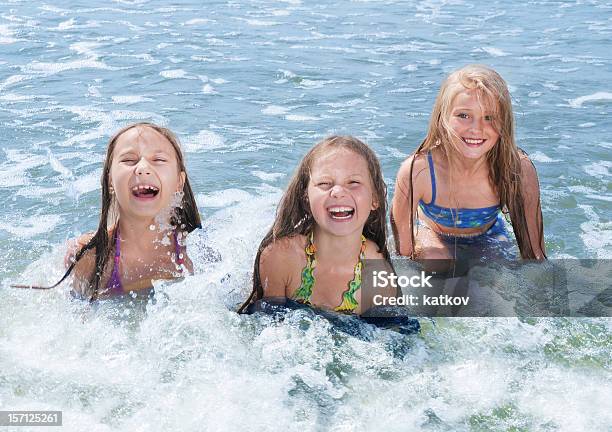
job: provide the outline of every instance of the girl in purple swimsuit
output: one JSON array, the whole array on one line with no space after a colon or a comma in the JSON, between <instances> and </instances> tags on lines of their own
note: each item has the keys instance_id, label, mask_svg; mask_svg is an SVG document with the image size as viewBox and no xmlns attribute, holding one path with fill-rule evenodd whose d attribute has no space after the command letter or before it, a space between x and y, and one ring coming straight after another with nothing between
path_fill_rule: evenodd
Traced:
<instances>
[{"instance_id":1,"label":"girl in purple swimsuit","mask_svg":"<svg viewBox=\"0 0 612 432\"><path fill-rule=\"evenodd\" d=\"M485 256L492 243L501 241L507 250L509 238L502 213L509 217L521 256L526 259L545 259L543 224L538 181L535 167L525 153L516 146L511 101L506 83L497 72L483 65L469 65L452 73L442 85L434 106L427 135L422 144L403 164L398 172L391 212L391 220L398 254L420 259L456 259L458 249L477 246Z\"/></svg>"},{"instance_id":2,"label":"girl in purple swimsuit","mask_svg":"<svg viewBox=\"0 0 612 432\"><path fill-rule=\"evenodd\" d=\"M78 295L92 300L150 288L153 280L175 278L186 272L193 272L193 267L185 249L185 238L188 233L201 226L199 213L186 172L183 156L178 140L170 130L149 123L138 123L127 126L116 133L109 142L102 174L102 207L98 229L94 234L81 236L76 242L78 246L65 275L58 284L73 272L73 291Z\"/></svg>"}]
</instances>

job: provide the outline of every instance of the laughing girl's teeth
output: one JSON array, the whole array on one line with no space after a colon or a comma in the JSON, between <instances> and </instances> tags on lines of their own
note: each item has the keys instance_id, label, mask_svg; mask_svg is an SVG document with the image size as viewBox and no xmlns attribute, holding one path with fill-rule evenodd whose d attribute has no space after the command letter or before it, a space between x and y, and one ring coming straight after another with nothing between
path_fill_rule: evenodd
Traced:
<instances>
[{"instance_id":1,"label":"laughing girl's teeth","mask_svg":"<svg viewBox=\"0 0 612 432\"><path fill-rule=\"evenodd\" d=\"M151 185L138 185L132 188L132 192L135 196L139 197L144 196L148 197L152 197L156 196L159 191L160 190L156 187Z\"/></svg>"},{"instance_id":2,"label":"laughing girl's teeth","mask_svg":"<svg viewBox=\"0 0 612 432\"><path fill-rule=\"evenodd\" d=\"M474 145L479 145L485 142L485 140L483 139L477 139L463 138L463 139L467 144Z\"/></svg>"},{"instance_id":3,"label":"laughing girl's teeth","mask_svg":"<svg viewBox=\"0 0 612 432\"><path fill-rule=\"evenodd\" d=\"M354 213L354 209L350 207L344 207L338 206L340 207L332 207L328 209L328 210L330 214L333 219L338 219L342 220L344 219L348 219L352 217Z\"/></svg>"}]
</instances>

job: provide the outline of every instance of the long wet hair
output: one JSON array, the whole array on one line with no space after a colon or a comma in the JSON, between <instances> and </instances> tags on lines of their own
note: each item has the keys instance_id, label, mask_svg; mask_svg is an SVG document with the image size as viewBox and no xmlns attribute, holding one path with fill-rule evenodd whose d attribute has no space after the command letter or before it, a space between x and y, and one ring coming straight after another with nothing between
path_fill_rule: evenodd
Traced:
<instances>
[{"instance_id":1,"label":"long wet hair","mask_svg":"<svg viewBox=\"0 0 612 432\"><path fill-rule=\"evenodd\" d=\"M486 154L489 173L489 180L499 196L501 209L505 215L509 215L512 226L522 258L527 259L537 259L536 255L532 248L526 220L521 175L521 155L527 156L525 152L516 146L514 130L514 119L510 94L506 83L496 71L484 65L467 65L449 75L442 85L435 102L429 124L427 136L413 155L409 170L410 191L413 191L413 170L414 162L419 156L423 157L434 149L439 149L451 165L450 153L457 151L453 138L458 138L450 125L450 119L453 100L459 93L468 89L476 89L478 97L490 106L493 111L493 126L499 135L499 142ZM540 202L538 198L537 211L537 221L539 233L539 245L543 244L543 221ZM413 257L415 253L414 215L411 210L410 221L411 225L410 239ZM413 208L413 193L408 194L409 208ZM391 220L395 232L395 223L392 216ZM395 236L397 244L399 239ZM450 182L452 188L452 178Z\"/></svg>"},{"instance_id":2,"label":"long wet hair","mask_svg":"<svg viewBox=\"0 0 612 432\"><path fill-rule=\"evenodd\" d=\"M351 136L330 136L316 144L304 157L298 166L278 206L274 223L261 242L259 246L254 265L253 276L253 291L237 312L243 313L249 305L263 297L263 287L261 281L259 268L261 253L267 246L280 239L297 235L307 235L312 232L316 224L311 212L307 194L311 170L317 159L329 152L345 149L363 157L367 163L378 207L370 213L362 232L364 236L377 244L378 250L387 261L390 257L387 245L386 209L387 191L379 161L375 153L365 143Z\"/></svg>"},{"instance_id":3,"label":"long wet hair","mask_svg":"<svg viewBox=\"0 0 612 432\"><path fill-rule=\"evenodd\" d=\"M183 196L180 206L175 208L170 223L175 229L185 233L191 232L197 228L201 228L201 221L194 195L186 171L183 154L178 139L169 129L147 122L139 122L125 127L114 134L108 144L101 180L101 199L102 205L98 227L94 235L88 243L77 252L73 261L61 279L54 287L60 284L70 275L78 261L92 248L95 252L95 268L89 279L89 284L91 292L90 301L97 299L104 271L114 250L113 240L117 226L119 216L118 205L115 196L111 193L110 174L114 151L117 141L122 134L134 128L150 128L162 135L169 141L176 153L179 172L185 172L185 180L183 186ZM109 230L113 231L109 237Z\"/></svg>"}]
</instances>

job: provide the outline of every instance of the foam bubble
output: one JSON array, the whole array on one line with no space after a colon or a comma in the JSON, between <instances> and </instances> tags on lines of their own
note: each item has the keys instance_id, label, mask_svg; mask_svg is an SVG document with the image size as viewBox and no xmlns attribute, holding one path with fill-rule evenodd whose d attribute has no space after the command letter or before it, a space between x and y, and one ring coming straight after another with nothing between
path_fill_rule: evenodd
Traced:
<instances>
[{"instance_id":1,"label":"foam bubble","mask_svg":"<svg viewBox=\"0 0 612 432\"><path fill-rule=\"evenodd\" d=\"M320 120L319 118L311 116L303 115L290 114L285 116L285 119L290 121L303 122L316 121Z\"/></svg>"},{"instance_id":2,"label":"foam bubble","mask_svg":"<svg viewBox=\"0 0 612 432\"><path fill-rule=\"evenodd\" d=\"M274 181L285 176L285 174L283 173L273 173L261 171L252 171L251 173L255 176L264 181Z\"/></svg>"},{"instance_id":3,"label":"foam bubble","mask_svg":"<svg viewBox=\"0 0 612 432\"><path fill-rule=\"evenodd\" d=\"M139 95L118 95L116 96L112 96L112 99L114 103L121 104L132 104L142 102L146 102L153 101L153 99Z\"/></svg>"},{"instance_id":4,"label":"foam bubble","mask_svg":"<svg viewBox=\"0 0 612 432\"><path fill-rule=\"evenodd\" d=\"M594 101L598 102L601 101L605 102L611 100L612 100L612 93L606 92L597 92L590 95L583 96L570 100L569 101L569 105L573 108L580 108L586 102L590 102Z\"/></svg>"},{"instance_id":5,"label":"foam bubble","mask_svg":"<svg viewBox=\"0 0 612 432\"><path fill-rule=\"evenodd\" d=\"M486 53L494 57L499 57L508 56L509 54L498 48L492 47L482 47L481 50Z\"/></svg>"},{"instance_id":6,"label":"foam bubble","mask_svg":"<svg viewBox=\"0 0 612 432\"><path fill-rule=\"evenodd\" d=\"M62 217L60 215L52 214L44 214L27 217L21 216L17 218L10 218L13 220L8 220L0 221L0 229L20 238L29 238L37 235L46 233L54 230L57 225L62 221Z\"/></svg>"},{"instance_id":7,"label":"foam bubble","mask_svg":"<svg viewBox=\"0 0 612 432\"><path fill-rule=\"evenodd\" d=\"M559 160L550 158L549 156L544 153L540 151L535 151L529 155L531 159L532 160L536 162L547 163L555 162L559 162Z\"/></svg>"},{"instance_id":8,"label":"foam bubble","mask_svg":"<svg viewBox=\"0 0 612 432\"><path fill-rule=\"evenodd\" d=\"M170 79L188 78L187 77L187 73L182 69L178 69L174 70L166 70L162 71L159 73L162 77Z\"/></svg>"},{"instance_id":9,"label":"foam bubble","mask_svg":"<svg viewBox=\"0 0 612 432\"><path fill-rule=\"evenodd\" d=\"M275 105L271 105L262 109L262 113L268 115L281 115L285 114L290 111L290 108L283 107Z\"/></svg>"},{"instance_id":10,"label":"foam bubble","mask_svg":"<svg viewBox=\"0 0 612 432\"><path fill-rule=\"evenodd\" d=\"M188 152L197 152L201 150L211 150L223 148L225 147L225 145L223 137L216 133L208 130L202 130L194 136L190 136L184 141L183 148Z\"/></svg>"}]
</instances>

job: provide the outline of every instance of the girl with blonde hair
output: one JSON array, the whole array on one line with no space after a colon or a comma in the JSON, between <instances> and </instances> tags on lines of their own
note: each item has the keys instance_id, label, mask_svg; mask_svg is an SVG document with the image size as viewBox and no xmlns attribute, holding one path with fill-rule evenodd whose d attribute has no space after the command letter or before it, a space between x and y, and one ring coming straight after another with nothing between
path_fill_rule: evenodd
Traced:
<instances>
[{"instance_id":1,"label":"girl with blonde hair","mask_svg":"<svg viewBox=\"0 0 612 432\"><path fill-rule=\"evenodd\" d=\"M506 83L496 71L484 65L468 65L450 74L442 85L434 105L426 138L414 153L407 158L398 172L391 211L391 219L397 252L401 255L422 259L447 259L456 257L457 248L467 248L476 245L486 248L500 241L507 246L508 238L502 214L509 216L521 257L527 259L546 259L539 187L536 170L526 153L518 148L515 142L514 127L511 99Z\"/></svg>"}]
</instances>

